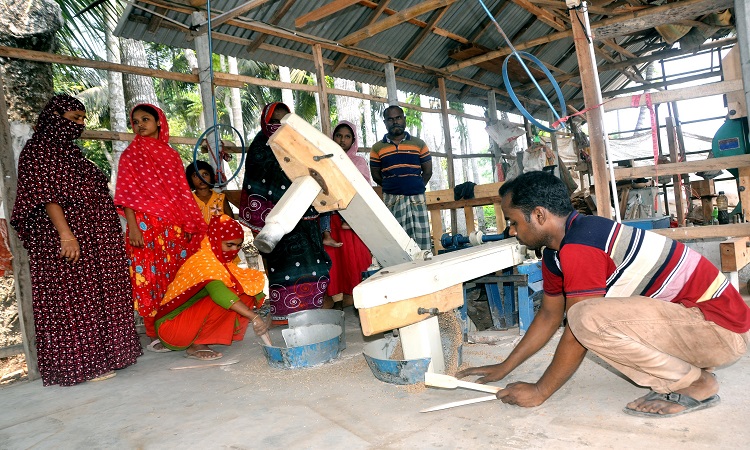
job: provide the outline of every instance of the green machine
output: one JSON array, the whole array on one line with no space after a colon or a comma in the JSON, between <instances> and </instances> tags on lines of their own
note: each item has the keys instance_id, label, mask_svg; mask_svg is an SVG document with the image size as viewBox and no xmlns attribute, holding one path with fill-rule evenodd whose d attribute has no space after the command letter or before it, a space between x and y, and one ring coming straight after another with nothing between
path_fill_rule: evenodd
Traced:
<instances>
[{"instance_id":1,"label":"green machine","mask_svg":"<svg viewBox=\"0 0 750 450\"><path fill-rule=\"evenodd\" d=\"M748 123L747 118L741 118L739 119L728 119L719 129L713 138L712 143L712 152L714 157L722 157L742 155L748 153L748 137L750 134L748 128ZM738 170L735 168L727 170L736 178L738 178Z\"/></svg>"},{"instance_id":2,"label":"green machine","mask_svg":"<svg viewBox=\"0 0 750 450\"><path fill-rule=\"evenodd\" d=\"M716 158L741 155L747 154L750 146L748 138L750 134L747 117L743 117L736 119L727 119L725 123L719 128L712 140L712 155ZM727 169L735 178L739 183L739 172L737 168ZM740 202L730 214L733 215L743 212Z\"/></svg>"}]
</instances>

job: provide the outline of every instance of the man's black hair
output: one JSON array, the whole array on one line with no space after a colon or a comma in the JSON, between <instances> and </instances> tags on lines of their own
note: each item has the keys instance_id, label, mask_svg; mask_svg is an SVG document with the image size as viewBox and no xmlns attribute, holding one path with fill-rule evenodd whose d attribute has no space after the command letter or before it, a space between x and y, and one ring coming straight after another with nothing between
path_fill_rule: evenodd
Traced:
<instances>
[{"instance_id":1,"label":"man's black hair","mask_svg":"<svg viewBox=\"0 0 750 450\"><path fill-rule=\"evenodd\" d=\"M215 182L215 172L212 166L207 162L198 160L194 163L198 166L198 170L206 170L209 174L209 180L204 180L211 188ZM186 175L188 184L191 190L195 190L195 186L192 179L192 175L196 173L196 169L194 164L190 162L186 169Z\"/></svg>"},{"instance_id":2,"label":"man's black hair","mask_svg":"<svg viewBox=\"0 0 750 450\"><path fill-rule=\"evenodd\" d=\"M523 174L503 184L499 190L500 196L510 195L511 205L521 210L528 222L532 212L538 206L543 207L555 215L561 217L567 217L573 210L567 188L561 180L549 172L539 171L531 171Z\"/></svg>"},{"instance_id":3,"label":"man's black hair","mask_svg":"<svg viewBox=\"0 0 750 450\"><path fill-rule=\"evenodd\" d=\"M384 120L385 118L386 120L386 115L389 110L397 108L403 113L401 114L405 114L403 108L397 105L389 105L384 109L382 115Z\"/></svg>"}]
</instances>

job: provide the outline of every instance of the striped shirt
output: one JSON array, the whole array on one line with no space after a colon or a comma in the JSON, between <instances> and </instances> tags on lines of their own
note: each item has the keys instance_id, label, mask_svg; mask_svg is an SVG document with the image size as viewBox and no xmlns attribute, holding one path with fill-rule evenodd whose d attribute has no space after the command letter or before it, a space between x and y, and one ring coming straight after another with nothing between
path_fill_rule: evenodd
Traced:
<instances>
[{"instance_id":1,"label":"striped shirt","mask_svg":"<svg viewBox=\"0 0 750 450\"><path fill-rule=\"evenodd\" d=\"M566 221L566 232L559 251L545 249L543 255L544 292L550 296L585 297L620 297L643 296L699 308L706 319L734 332L742 333L750 330L750 310L738 292L715 266L703 256L681 243L655 233L628 226L597 216L585 216L573 211Z\"/></svg>"},{"instance_id":2,"label":"striped shirt","mask_svg":"<svg viewBox=\"0 0 750 450\"><path fill-rule=\"evenodd\" d=\"M420 139L412 136L406 131L403 140L397 144L393 143L386 134L383 139L373 146L370 153L370 168L381 169L383 192L396 195L417 195L425 192L425 186L422 177L422 164L431 161L430 153L426 144Z\"/></svg>"}]
</instances>

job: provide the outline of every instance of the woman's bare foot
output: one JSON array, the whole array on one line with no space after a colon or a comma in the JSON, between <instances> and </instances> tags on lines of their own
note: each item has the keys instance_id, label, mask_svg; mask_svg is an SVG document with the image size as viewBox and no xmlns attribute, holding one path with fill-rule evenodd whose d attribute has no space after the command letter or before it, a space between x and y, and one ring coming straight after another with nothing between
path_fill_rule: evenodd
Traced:
<instances>
[{"instance_id":1,"label":"woman's bare foot","mask_svg":"<svg viewBox=\"0 0 750 450\"><path fill-rule=\"evenodd\" d=\"M200 344L191 344L186 350L186 357L189 358L199 360L214 360L223 357L223 354L212 349L206 345Z\"/></svg>"},{"instance_id":2,"label":"woman's bare foot","mask_svg":"<svg viewBox=\"0 0 750 450\"><path fill-rule=\"evenodd\" d=\"M322 241L324 245L334 247L340 247L344 244L343 243L335 241L331 236L330 232L326 231L327 232L323 232L323 236Z\"/></svg>"},{"instance_id":3,"label":"woman's bare foot","mask_svg":"<svg viewBox=\"0 0 750 450\"><path fill-rule=\"evenodd\" d=\"M334 307L335 303L332 297L327 295L325 296L324 297L324 302L322 308L325 309L331 309Z\"/></svg>"},{"instance_id":4,"label":"woman's bare foot","mask_svg":"<svg viewBox=\"0 0 750 450\"><path fill-rule=\"evenodd\" d=\"M351 230L351 226L346 222L342 221L341 224L341 229L347 230Z\"/></svg>"},{"instance_id":5,"label":"woman's bare foot","mask_svg":"<svg viewBox=\"0 0 750 450\"><path fill-rule=\"evenodd\" d=\"M685 395L693 398L699 401L703 401L719 392L719 384L714 375L702 369L700 378L686 388L675 391L676 393ZM685 406L676 403L663 400L645 400L648 395L632 401L627 405L627 409L648 413L662 415L669 415L678 413L685 410Z\"/></svg>"}]
</instances>

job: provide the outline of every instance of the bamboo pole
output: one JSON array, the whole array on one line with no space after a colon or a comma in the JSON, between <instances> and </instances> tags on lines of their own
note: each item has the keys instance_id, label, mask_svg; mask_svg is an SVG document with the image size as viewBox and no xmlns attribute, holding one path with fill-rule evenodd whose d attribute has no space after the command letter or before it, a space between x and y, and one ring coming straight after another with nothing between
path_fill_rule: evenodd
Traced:
<instances>
[{"instance_id":1,"label":"bamboo pole","mask_svg":"<svg viewBox=\"0 0 750 450\"><path fill-rule=\"evenodd\" d=\"M447 95L445 82L445 78L439 77L438 80L438 86L440 95L441 109L442 125L444 137L447 166L447 171L448 185L449 189L453 189L455 186L454 162L452 148ZM456 210L451 210L451 233L457 233L457 223L458 223Z\"/></svg>"},{"instance_id":2,"label":"bamboo pole","mask_svg":"<svg viewBox=\"0 0 750 450\"><path fill-rule=\"evenodd\" d=\"M597 215L609 218L613 217L608 183L606 154L607 142L603 119L604 109L596 106L602 103L601 90L597 73L589 22L588 14L585 10L579 11L572 9L570 15L584 96L585 106L591 109L586 113L588 122L592 164L596 194Z\"/></svg>"},{"instance_id":3,"label":"bamboo pole","mask_svg":"<svg viewBox=\"0 0 750 450\"><path fill-rule=\"evenodd\" d=\"M332 133L330 119L330 112L328 98L328 92L325 77L325 71L322 54L322 50L321 45L317 44L313 46L313 51L318 92L319 97L321 130L324 135L331 137Z\"/></svg>"},{"instance_id":4,"label":"bamboo pole","mask_svg":"<svg viewBox=\"0 0 750 450\"><path fill-rule=\"evenodd\" d=\"M18 307L18 313L28 373L28 379L32 381L40 378L37 354L32 302L31 278L28 255L13 229L9 225L8 230L8 237L10 249L13 256L13 266L15 282L16 299ZM2 193L3 207L6 218L10 218L13 206L16 199L17 177L15 159L11 141L10 125L7 112L7 108L2 77L0 77L0 190Z\"/></svg>"}]
</instances>

